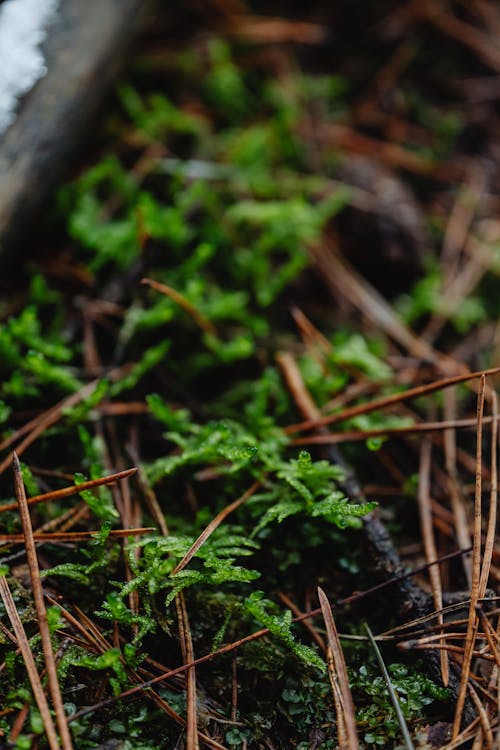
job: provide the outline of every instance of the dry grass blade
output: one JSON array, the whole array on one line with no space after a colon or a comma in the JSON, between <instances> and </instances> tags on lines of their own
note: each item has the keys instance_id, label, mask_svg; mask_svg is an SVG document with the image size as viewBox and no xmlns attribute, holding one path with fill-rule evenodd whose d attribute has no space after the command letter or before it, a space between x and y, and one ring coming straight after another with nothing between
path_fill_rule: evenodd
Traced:
<instances>
[{"instance_id":1,"label":"dry grass blade","mask_svg":"<svg viewBox=\"0 0 500 750\"><path fill-rule=\"evenodd\" d=\"M73 485L31 497L27 499L28 506L44 502L56 500L77 494L85 490L94 489L100 486L110 484L119 480L127 478L136 473L137 469L135 467L96 479L87 481L77 485ZM15 510L18 506L17 503L11 503L0 506L0 512Z\"/></svg>"},{"instance_id":2,"label":"dry grass blade","mask_svg":"<svg viewBox=\"0 0 500 750\"><path fill-rule=\"evenodd\" d=\"M420 462L418 498L421 528L426 560L429 563L435 561L438 556L434 537L430 493L431 445L430 440L424 440L421 447ZM435 610L439 612L443 607L440 570L438 565L429 566L429 573ZM448 686L449 678L449 666L447 653L444 649L440 654L441 675L444 686ZM437 624L442 626L443 620L442 614L437 614Z\"/></svg>"},{"instance_id":3,"label":"dry grass blade","mask_svg":"<svg viewBox=\"0 0 500 750\"><path fill-rule=\"evenodd\" d=\"M186 709L187 715L186 738L186 750L199 750L197 723L196 675L194 666L187 669L186 682ZM176 596L176 605L183 662L186 664L192 662L194 658L190 626L184 597L182 592Z\"/></svg>"},{"instance_id":4,"label":"dry grass blade","mask_svg":"<svg viewBox=\"0 0 500 750\"><path fill-rule=\"evenodd\" d=\"M365 627L372 646L374 650L388 690L398 721L406 746L410 750L414 750L414 745L405 719L395 690L393 686L387 669L381 653L372 632L367 623L365 623Z\"/></svg>"},{"instance_id":5,"label":"dry grass blade","mask_svg":"<svg viewBox=\"0 0 500 750\"><path fill-rule=\"evenodd\" d=\"M0 576L0 592L6 611L15 633L16 637L29 677L35 699L41 715L48 742L51 750L59 750L60 747L56 731L45 695L35 663L28 639L18 613L5 576Z\"/></svg>"},{"instance_id":6,"label":"dry grass blade","mask_svg":"<svg viewBox=\"0 0 500 750\"><path fill-rule=\"evenodd\" d=\"M168 297L186 312L197 324L204 332L213 336L217 335L216 329L211 321L206 318L181 294L178 291L167 285L148 278L143 278L140 283L147 285Z\"/></svg>"},{"instance_id":7,"label":"dry grass blade","mask_svg":"<svg viewBox=\"0 0 500 750\"><path fill-rule=\"evenodd\" d=\"M214 531L227 516L245 502L253 495L260 485L261 481L256 481L244 494L221 511L207 526L195 541L184 557L178 564L170 575L174 575L186 567L186 566Z\"/></svg>"},{"instance_id":8,"label":"dry grass blade","mask_svg":"<svg viewBox=\"0 0 500 750\"><path fill-rule=\"evenodd\" d=\"M474 645L477 622L476 608L479 596L481 565L481 527L482 509L481 504L482 482L482 435L485 385L485 375L483 374L480 379L477 408L477 423L476 470L473 539L472 562L472 581L467 631L465 645L463 662L452 733L452 739L456 739L460 731L471 665L472 653L474 649Z\"/></svg>"},{"instance_id":9,"label":"dry grass blade","mask_svg":"<svg viewBox=\"0 0 500 750\"><path fill-rule=\"evenodd\" d=\"M349 750L356 750L359 746L356 727L356 720L354 707L343 653L328 598L322 589L318 586L318 595L327 632L328 642L332 654L338 685L342 707L342 715L346 733L346 747Z\"/></svg>"},{"instance_id":10,"label":"dry grass blade","mask_svg":"<svg viewBox=\"0 0 500 750\"><path fill-rule=\"evenodd\" d=\"M62 745L63 750L72 750L72 741L62 700L50 635L35 545L19 460L15 452L13 458L13 467L15 491L19 507L19 511L25 539L26 552L38 622L45 662L50 693L56 716L56 721Z\"/></svg>"},{"instance_id":11,"label":"dry grass blade","mask_svg":"<svg viewBox=\"0 0 500 750\"><path fill-rule=\"evenodd\" d=\"M368 403L353 406L335 414L287 426L284 431L288 434L313 429L349 419L360 414L365 414L412 399L426 395L459 383L489 375L500 373L500 368L496 367L488 370L458 375L409 389L406 391L393 394L376 399Z\"/></svg>"}]
</instances>

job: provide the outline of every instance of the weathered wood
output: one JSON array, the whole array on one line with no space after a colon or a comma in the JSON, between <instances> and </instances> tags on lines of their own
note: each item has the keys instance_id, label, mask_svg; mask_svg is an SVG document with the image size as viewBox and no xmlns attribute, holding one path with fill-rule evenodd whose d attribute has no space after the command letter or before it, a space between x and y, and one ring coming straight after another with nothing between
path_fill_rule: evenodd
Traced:
<instances>
[{"instance_id":1,"label":"weathered wood","mask_svg":"<svg viewBox=\"0 0 500 750\"><path fill-rule=\"evenodd\" d=\"M43 48L48 71L25 98L15 121L0 140L0 266L12 259L16 247L49 193L54 188L69 165L71 156L88 126L97 107L124 58L124 52L139 24L146 0L62 0L60 8Z\"/></svg>"}]
</instances>

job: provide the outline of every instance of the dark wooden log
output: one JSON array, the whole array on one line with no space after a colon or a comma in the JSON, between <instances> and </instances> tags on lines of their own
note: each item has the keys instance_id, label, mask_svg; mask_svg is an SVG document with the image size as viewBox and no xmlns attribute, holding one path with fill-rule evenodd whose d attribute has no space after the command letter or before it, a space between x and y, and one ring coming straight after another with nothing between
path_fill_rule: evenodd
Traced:
<instances>
[{"instance_id":1,"label":"dark wooden log","mask_svg":"<svg viewBox=\"0 0 500 750\"><path fill-rule=\"evenodd\" d=\"M123 60L126 49L143 15L146 0L61 0L59 10L43 48L48 72L26 96L22 102L15 121L0 139L0 265L4 267L13 259L15 250L48 195L61 178L70 163L70 159Z\"/></svg>"},{"instance_id":2,"label":"dark wooden log","mask_svg":"<svg viewBox=\"0 0 500 750\"><path fill-rule=\"evenodd\" d=\"M426 617L434 609L431 599L407 573L388 531L375 510L363 519L364 537L376 566L388 581L394 579L392 590L399 605L399 610L405 621ZM326 450L329 461L343 467L345 478L338 483L339 487L352 502L361 503L366 502L359 482L353 470L335 446L329 446ZM439 653L430 649L422 652L429 676L438 684L442 685ZM460 668L455 661L450 661L449 687L452 701L456 702L460 683ZM464 706L463 719L465 726L476 718L476 710L468 695Z\"/></svg>"}]
</instances>

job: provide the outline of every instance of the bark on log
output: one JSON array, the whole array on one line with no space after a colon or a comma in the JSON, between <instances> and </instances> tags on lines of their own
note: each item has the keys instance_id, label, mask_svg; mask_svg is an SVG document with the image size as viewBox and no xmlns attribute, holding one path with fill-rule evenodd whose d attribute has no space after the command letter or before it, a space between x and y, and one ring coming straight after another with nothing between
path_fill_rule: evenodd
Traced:
<instances>
[{"instance_id":1,"label":"bark on log","mask_svg":"<svg viewBox=\"0 0 500 750\"><path fill-rule=\"evenodd\" d=\"M127 46L138 27L146 2L142 0L62 0L59 10L43 48L48 71L25 98L15 121L0 139L0 265L4 267L13 259L15 249L45 199L67 169L70 158L121 63Z\"/></svg>"},{"instance_id":2,"label":"bark on log","mask_svg":"<svg viewBox=\"0 0 500 750\"><path fill-rule=\"evenodd\" d=\"M375 563L386 579L399 578L394 582L392 590L396 592L396 598L408 621L429 615L433 608L430 598L411 577L405 576L406 570L396 549L387 529L375 510L363 519L363 531ZM366 502L360 485L351 467L347 464L338 450L333 446L329 446L327 450L329 460L343 468L345 476L343 481L338 482L338 486L351 501L359 503ZM430 649L422 652L429 675L436 683L442 685L439 652ZM450 660L449 688L455 701L458 695L460 679L460 668L454 661ZM476 710L467 696L462 719L466 726L476 718Z\"/></svg>"}]
</instances>

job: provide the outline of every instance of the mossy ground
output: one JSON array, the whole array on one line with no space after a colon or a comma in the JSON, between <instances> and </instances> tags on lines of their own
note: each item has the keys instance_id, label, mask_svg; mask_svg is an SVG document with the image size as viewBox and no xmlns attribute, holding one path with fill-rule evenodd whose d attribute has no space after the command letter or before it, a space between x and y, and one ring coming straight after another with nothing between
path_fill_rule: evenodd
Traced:
<instances>
[{"instance_id":1,"label":"mossy ground","mask_svg":"<svg viewBox=\"0 0 500 750\"><path fill-rule=\"evenodd\" d=\"M461 359L474 369L494 365L494 354L474 343L479 335L495 343L499 296L490 294L497 269L498 244L488 242L487 268L465 296L448 303L442 293L448 264L437 255L447 229L447 210L461 190L461 178L444 186L438 170L467 153L466 104L441 87L448 71L462 75L454 44L442 50L427 30L370 48L362 33L357 50L347 52L340 25L317 46L256 43L243 28L238 36L215 30L190 36L183 48L158 51L154 35L145 38L98 126L99 134L76 177L60 189L23 268L2 303L0 416L4 440L71 394L80 394L20 453L28 496L137 465L141 471L123 483L32 507L34 528L96 530L90 542L45 543L38 547L46 590L82 623L80 634L63 619L56 604L49 611L61 685L68 715L80 712L182 663L185 643L179 633L179 596L184 598L196 658L266 627L269 634L196 668L198 729L226 748L337 748L336 717L324 656L308 629L294 624L283 594L301 611L317 606L316 587L321 584L332 602L380 581L366 550L359 520L378 502L390 528L419 554L415 504L418 459L415 440L374 436L345 450L361 481L373 486L366 505L353 503L336 486L343 470L325 459L320 448L302 448L285 428L303 418L279 358L288 352L317 408L327 413L343 405L346 392L364 401L440 375L426 362L421 367L345 303L337 304L322 285L309 251L332 232L351 232L342 220L356 204L356 187L338 175L350 145L326 134L339 125L357 127L365 103L365 135L375 141L391 122L394 143L414 157L406 181L419 200L429 243L412 291L395 299L394 313L419 332L431 321L444 320L436 345L451 354L462 338L470 342ZM139 693L71 720L76 747L182 748L186 731L171 714L187 715L183 675L155 687L160 701ZM361 744L365 748L397 746L401 736L386 689L366 640L345 641ZM16 748L44 747L43 731L21 660L4 634L0 634L2 674L0 729ZM392 678L414 736L425 724L451 715L446 694L427 678L423 663L386 646ZM388 588L382 595L334 612L341 632L359 637L364 619L383 631L398 620ZM36 623L19 546L9 545L1 553L17 606L41 665ZM415 411L377 412L342 421L337 431L381 430L405 426L441 407L440 398L421 400ZM400 44L410 45L407 76L402 65L375 116L370 66L389 71ZM174 572L208 523L251 488L248 498L224 519L182 570ZM385 12L368 3L371 26L398 14L390 2ZM109 535L112 528L155 527L126 541ZM2 534L20 531L16 511L1 514ZM14 499L9 469L3 466L3 503ZM317 331L297 324L297 307L316 325ZM458 564L448 572L454 586L464 583ZM22 726L11 732L23 706L29 707ZM352 23L339 13L347 38L353 35ZM459 395L464 410L473 402L465 388ZM444 533L440 538L443 554L454 544ZM322 620L314 619L315 635L325 637ZM493 229L477 222L476 235ZM93 627L103 639L96 647Z\"/></svg>"}]
</instances>

